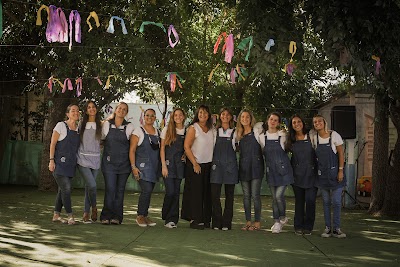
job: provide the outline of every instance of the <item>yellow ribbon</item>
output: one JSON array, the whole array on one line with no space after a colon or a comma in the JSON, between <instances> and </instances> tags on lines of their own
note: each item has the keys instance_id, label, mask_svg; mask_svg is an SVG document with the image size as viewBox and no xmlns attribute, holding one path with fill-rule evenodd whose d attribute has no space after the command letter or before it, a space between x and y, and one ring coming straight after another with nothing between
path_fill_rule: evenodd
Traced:
<instances>
[{"instance_id":1,"label":"yellow ribbon","mask_svg":"<svg viewBox=\"0 0 400 267\"><path fill-rule=\"evenodd\" d=\"M93 17L95 21L97 28L101 25L100 24L98 16L96 12L94 11L90 12L90 15L88 16L86 21L89 26L89 28L88 32L90 32L93 28L89 20Z\"/></svg>"},{"instance_id":2,"label":"yellow ribbon","mask_svg":"<svg viewBox=\"0 0 400 267\"><path fill-rule=\"evenodd\" d=\"M297 50L296 43L297 42L291 41L289 45L289 53L292 55L290 61L291 62L293 61L293 57L295 54Z\"/></svg>"},{"instance_id":3,"label":"yellow ribbon","mask_svg":"<svg viewBox=\"0 0 400 267\"><path fill-rule=\"evenodd\" d=\"M219 66L221 64L218 63L215 68L211 71L208 78L208 82L211 82L213 75L215 71Z\"/></svg>"},{"instance_id":4,"label":"yellow ribbon","mask_svg":"<svg viewBox=\"0 0 400 267\"><path fill-rule=\"evenodd\" d=\"M37 16L36 25L40 26L41 24L42 26L41 11L44 9L46 9L47 13L47 19L49 23L50 16L49 16L50 14L49 7L45 5L42 5L37 12Z\"/></svg>"},{"instance_id":5,"label":"yellow ribbon","mask_svg":"<svg viewBox=\"0 0 400 267\"><path fill-rule=\"evenodd\" d=\"M380 61L380 57L373 55L372 54L372 59L376 61Z\"/></svg>"},{"instance_id":6,"label":"yellow ribbon","mask_svg":"<svg viewBox=\"0 0 400 267\"><path fill-rule=\"evenodd\" d=\"M58 82L58 83L62 89L64 87L63 83L58 79L53 77L52 80Z\"/></svg>"},{"instance_id":7,"label":"yellow ribbon","mask_svg":"<svg viewBox=\"0 0 400 267\"><path fill-rule=\"evenodd\" d=\"M114 77L115 80L115 75L109 75L106 82L105 89L109 89L110 85L110 78L113 77Z\"/></svg>"},{"instance_id":8,"label":"yellow ribbon","mask_svg":"<svg viewBox=\"0 0 400 267\"><path fill-rule=\"evenodd\" d=\"M241 73L239 65L237 63L236 68L236 70L237 72L243 80L244 82L245 80L245 78Z\"/></svg>"}]
</instances>

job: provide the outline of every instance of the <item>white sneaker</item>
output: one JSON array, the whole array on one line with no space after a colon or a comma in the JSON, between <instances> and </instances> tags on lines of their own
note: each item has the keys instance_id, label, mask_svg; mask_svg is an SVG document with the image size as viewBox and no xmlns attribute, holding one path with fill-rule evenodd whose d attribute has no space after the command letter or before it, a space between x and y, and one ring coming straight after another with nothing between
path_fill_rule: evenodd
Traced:
<instances>
[{"instance_id":1,"label":"white sneaker","mask_svg":"<svg viewBox=\"0 0 400 267\"><path fill-rule=\"evenodd\" d=\"M288 222L288 218L287 217L283 217L285 218L280 219L280 223L283 228L283 224L284 225Z\"/></svg>"},{"instance_id":2,"label":"white sneaker","mask_svg":"<svg viewBox=\"0 0 400 267\"><path fill-rule=\"evenodd\" d=\"M222 227L222 231L228 231L230 229L227 227Z\"/></svg>"},{"instance_id":3,"label":"white sneaker","mask_svg":"<svg viewBox=\"0 0 400 267\"><path fill-rule=\"evenodd\" d=\"M280 233L282 228L282 226L280 222L275 222L273 226L271 227L272 233Z\"/></svg>"},{"instance_id":4,"label":"white sneaker","mask_svg":"<svg viewBox=\"0 0 400 267\"><path fill-rule=\"evenodd\" d=\"M332 236L332 233L330 228L326 226L324 231L321 235L321 237L326 238L328 238Z\"/></svg>"},{"instance_id":5,"label":"white sneaker","mask_svg":"<svg viewBox=\"0 0 400 267\"><path fill-rule=\"evenodd\" d=\"M340 228L338 228L332 232L332 236L338 238L346 238L346 234L341 231Z\"/></svg>"},{"instance_id":6,"label":"white sneaker","mask_svg":"<svg viewBox=\"0 0 400 267\"><path fill-rule=\"evenodd\" d=\"M166 227L172 229L173 228L177 228L176 224L173 222L168 222L168 223L164 225Z\"/></svg>"}]
</instances>

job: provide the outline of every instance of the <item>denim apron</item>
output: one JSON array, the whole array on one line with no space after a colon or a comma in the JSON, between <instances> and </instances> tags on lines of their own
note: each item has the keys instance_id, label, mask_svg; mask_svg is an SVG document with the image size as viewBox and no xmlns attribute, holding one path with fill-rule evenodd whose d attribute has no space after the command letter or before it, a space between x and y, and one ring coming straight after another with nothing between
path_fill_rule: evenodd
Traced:
<instances>
[{"instance_id":1,"label":"denim apron","mask_svg":"<svg viewBox=\"0 0 400 267\"><path fill-rule=\"evenodd\" d=\"M80 141L79 133L76 131L70 130L66 122L64 122L67 130L67 134L64 139L56 143L54 159L55 163L55 169L54 173L58 175L69 177L74 177L77 163L77 152L79 147Z\"/></svg>"},{"instance_id":2,"label":"denim apron","mask_svg":"<svg viewBox=\"0 0 400 267\"><path fill-rule=\"evenodd\" d=\"M184 145L185 135L181 135L177 134L175 142L174 142L167 146L165 146L165 159L168 170L168 178L172 178L183 179L184 177L184 168L185 164L182 160L182 157L184 153Z\"/></svg>"},{"instance_id":3,"label":"denim apron","mask_svg":"<svg viewBox=\"0 0 400 267\"><path fill-rule=\"evenodd\" d=\"M219 129L217 129L216 143L214 148L212 166L211 170L210 183L221 184L238 184L238 168L236 156L236 153L232 146L232 139L235 131L233 130L230 137L219 137Z\"/></svg>"},{"instance_id":4,"label":"denim apron","mask_svg":"<svg viewBox=\"0 0 400 267\"><path fill-rule=\"evenodd\" d=\"M316 153L318 164L318 174L317 179L316 186L323 189L336 189L345 186L346 182L345 176L342 181L338 182L337 178L338 172L338 155L333 152L332 148L332 144L331 135L330 135L328 144L320 144L318 135L317 137L317 146L315 151Z\"/></svg>"},{"instance_id":5,"label":"denim apron","mask_svg":"<svg viewBox=\"0 0 400 267\"><path fill-rule=\"evenodd\" d=\"M144 137L143 142L137 147L136 152L135 163L137 167L140 171L140 178L145 181L156 183L161 175L161 164L160 157L159 140L159 136L155 135L148 135L141 126L142 133L143 131ZM154 147L153 149L152 144Z\"/></svg>"},{"instance_id":6,"label":"denim apron","mask_svg":"<svg viewBox=\"0 0 400 267\"><path fill-rule=\"evenodd\" d=\"M307 136L307 140L296 140L292 145L292 155L291 162L293 170L294 176L294 181L293 185L302 188L310 188L315 186L316 180L317 171L316 164L316 158L314 149L313 149L309 134Z\"/></svg>"},{"instance_id":7,"label":"denim apron","mask_svg":"<svg viewBox=\"0 0 400 267\"><path fill-rule=\"evenodd\" d=\"M111 125L115 125L113 120L109 120L109 131L106 137L104 146L104 150L102 160L102 168L101 166L103 172L109 172L119 174L123 174L130 173L131 169L129 157L129 152L130 142L127 138L126 133L126 129L129 122L125 121L121 124L124 125L124 129L112 128Z\"/></svg>"},{"instance_id":8,"label":"denim apron","mask_svg":"<svg viewBox=\"0 0 400 267\"><path fill-rule=\"evenodd\" d=\"M279 136L278 140L268 140L267 135L265 135L265 145L263 151L267 168L267 179L269 186L282 186L291 184L294 182L293 173L289 158L286 152L282 148L280 142L281 136Z\"/></svg>"},{"instance_id":9,"label":"denim apron","mask_svg":"<svg viewBox=\"0 0 400 267\"><path fill-rule=\"evenodd\" d=\"M264 172L264 164L262 154L261 146L257 141L253 131L250 132L250 133L243 136L239 143L240 154L239 163L239 179L242 181L249 181L255 179L262 179Z\"/></svg>"}]
</instances>

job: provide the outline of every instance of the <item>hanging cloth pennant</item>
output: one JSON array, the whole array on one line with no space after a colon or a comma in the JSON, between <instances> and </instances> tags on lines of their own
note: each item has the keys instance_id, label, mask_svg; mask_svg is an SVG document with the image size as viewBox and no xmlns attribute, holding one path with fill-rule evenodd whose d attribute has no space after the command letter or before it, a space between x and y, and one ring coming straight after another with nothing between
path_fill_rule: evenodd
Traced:
<instances>
[{"instance_id":1,"label":"hanging cloth pennant","mask_svg":"<svg viewBox=\"0 0 400 267\"><path fill-rule=\"evenodd\" d=\"M273 39L269 39L269 40L266 45L265 48L266 51L270 51L271 47L275 45L275 43Z\"/></svg>"},{"instance_id":2,"label":"hanging cloth pennant","mask_svg":"<svg viewBox=\"0 0 400 267\"><path fill-rule=\"evenodd\" d=\"M105 111L107 114L111 114L113 111L113 109L108 103L105 107Z\"/></svg>"},{"instance_id":3,"label":"hanging cloth pennant","mask_svg":"<svg viewBox=\"0 0 400 267\"><path fill-rule=\"evenodd\" d=\"M65 14L61 8L57 8L58 23L60 23L57 25L58 31L58 42L68 42L68 25Z\"/></svg>"},{"instance_id":4,"label":"hanging cloth pennant","mask_svg":"<svg viewBox=\"0 0 400 267\"><path fill-rule=\"evenodd\" d=\"M71 80L68 78L67 77L64 81L62 92L62 94L63 92L64 94L67 89L69 90L73 90L73 86Z\"/></svg>"},{"instance_id":5,"label":"hanging cloth pennant","mask_svg":"<svg viewBox=\"0 0 400 267\"><path fill-rule=\"evenodd\" d=\"M81 43L81 18L77 10L72 10L69 16L69 23L70 29L69 34L70 40L69 49L71 52L72 46L72 39L73 41L72 35L73 27L72 23L75 19L75 41L79 43Z\"/></svg>"},{"instance_id":6,"label":"hanging cloth pennant","mask_svg":"<svg viewBox=\"0 0 400 267\"><path fill-rule=\"evenodd\" d=\"M292 76L294 70L297 66L292 62L288 62L290 63L285 64L284 69L283 67L282 71L287 73L290 76Z\"/></svg>"},{"instance_id":7,"label":"hanging cloth pennant","mask_svg":"<svg viewBox=\"0 0 400 267\"><path fill-rule=\"evenodd\" d=\"M248 76L248 73L246 69L243 64L241 67L237 64L236 67L236 71L239 76L239 81L243 80L243 81L247 80L244 78Z\"/></svg>"},{"instance_id":8,"label":"hanging cloth pennant","mask_svg":"<svg viewBox=\"0 0 400 267\"><path fill-rule=\"evenodd\" d=\"M86 21L89 27L88 33L89 32L93 29L93 28L90 22L90 19L93 18L94 18L97 28L100 27L100 24L98 16L96 12L94 11L92 11L87 18Z\"/></svg>"},{"instance_id":9,"label":"hanging cloth pennant","mask_svg":"<svg viewBox=\"0 0 400 267\"><path fill-rule=\"evenodd\" d=\"M2 4L0 1L0 38L1 38L3 33L2 26Z\"/></svg>"},{"instance_id":10,"label":"hanging cloth pennant","mask_svg":"<svg viewBox=\"0 0 400 267\"><path fill-rule=\"evenodd\" d=\"M48 80L49 81L48 86L50 93L52 93L53 85L54 82L58 82L58 83L62 89L64 87L63 83L59 80L60 79L54 78L54 76L51 76Z\"/></svg>"},{"instance_id":11,"label":"hanging cloth pennant","mask_svg":"<svg viewBox=\"0 0 400 267\"><path fill-rule=\"evenodd\" d=\"M291 62L293 61L293 58L297 50L296 42L292 41L291 41L289 45L289 52L291 55L290 63Z\"/></svg>"},{"instance_id":12,"label":"hanging cloth pennant","mask_svg":"<svg viewBox=\"0 0 400 267\"><path fill-rule=\"evenodd\" d=\"M184 81L180 75L175 72L168 72L165 76L167 81L170 82L170 87L172 92L174 92L176 87L176 83L182 90L183 88L180 81L180 79L183 83Z\"/></svg>"},{"instance_id":13,"label":"hanging cloth pennant","mask_svg":"<svg viewBox=\"0 0 400 267\"><path fill-rule=\"evenodd\" d=\"M142 33L144 32L144 27L147 25L154 25L161 28L166 34L167 32L167 31L163 25L162 23L157 23L150 21L143 21L139 29L139 32Z\"/></svg>"},{"instance_id":14,"label":"hanging cloth pennant","mask_svg":"<svg viewBox=\"0 0 400 267\"><path fill-rule=\"evenodd\" d=\"M211 71L208 78L208 82L211 82L213 75L215 71L220 65L219 63L218 63L215 68Z\"/></svg>"},{"instance_id":15,"label":"hanging cloth pennant","mask_svg":"<svg viewBox=\"0 0 400 267\"><path fill-rule=\"evenodd\" d=\"M233 34L229 34L227 38L226 39L225 46L226 44L225 58L225 62L230 63L231 63L231 60L234 55L234 41Z\"/></svg>"},{"instance_id":16,"label":"hanging cloth pennant","mask_svg":"<svg viewBox=\"0 0 400 267\"><path fill-rule=\"evenodd\" d=\"M373 54L372 59L376 61L375 68L375 75L379 75L380 73L381 65L380 61L380 57L374 55Z\"/></svg>"},{"instance_id":17,"label":"hanging cloth pennant","mask_svg":"<svg viewBox=\"0 0 400 267\"><path fill-rule=\"evenodd\" d=\"M227 32L226 34L226 32L222 32L218 37L218 38L215 44L214 43L214 48L213 53L216 54L218 50L220 44L222 40L223 37L224 39L224 45L222 49L222 53L223 53L226 47Z\"/></svg>"},{"instance_id":18,"label":"hanging cloth pennant","mask_svg":"<svg viewBox=\"0 0 400 267\"><path fill-rule=\"evenodd\" d=\"M113 20L115 19L119 21L120 21L122 29L122 33L126 35L127 34L128 34L125 24L124 20L121 18L117 16L112 16L110 19L108 29L107 27L107 32L110 33L114 34L115 31L114 28Z\"/></svg>"},{"instance_id":19,"label":"hanging cloth pennant","mask_svg":"<svg viewBox=\"0 0 400 267\"><path fill-rule=\"evenodd\" d=\"M50 11L48 6L44 5L42 5L37 12L37 17L36 24L37 26L41 26L42 25L41 12L44 8L47 12L47 19L49 23L50 17Z\"/></svg>"},{"instance_id":20,"label":"hanging cloth pennant","mask_svg":"<svg viewBox=\"0 0 400 267\"><path fill-rule=\"evenodd\" d=\"M80 77L76 79L76 89L77 97L80 97L81 95L82 90L83 86L82 77L81 79Z\"/></svg>"},{"instance_id":21,"label":"hanging cloth pennant","mask_svg":"<svg viewBox=\"0 0 400 267\"><path fill-rule=\"evenodd\" d=\"M109 75L107 79L106 84L104 89L109 89L111 85L110 86L111 78L112 77L114 77L115 80L115 75Z\"/></svg>"},{"instance_id":22,"label":"hanging cloth pennant","mask_svg":"<svg viewBox=\"0 0 400 267\"><path fill-rule=\"evenodd\" d=\"M236 83L236 79L237 75L235 68L232 68L230 74L231 83L234 84Z\"/></svg>"},{"instance_id":23,"label":"hanging cloth pennant","mask_svg":"<svg viewBox=\"0 0 400 267\"><path fill-rule=\"evenodd\" d=\"M247 61L249 61L250 52L253 45L253 37L251 36L248 37L242 40L238 46L238 50L239 49L244 51L247 45L248 45L248 50L245 59Z\"/></svg>"},{"instance_id":24,"label":"hanging cloth pennant","mask_svg":"<svg viewBox=\"0 0 400 267\"><path fill-rule=\"evenodd\" d=\"M95 77L95 78L99 84L100 85L102 86L103 84L99 76Z\"/></svg>"},{"instance_id":25,"label":"hanging cloth pennant","mask_svg":"<svg viewBox=\"0 0 400 267\"><path fill-rule=\"evenodd\" d=\"M178 44L179 40L179 36L173 25L170 25L168 29L168 33L169 43L172 48L173 48ZM174 36L175 40L175 42L172 42L171 37L171 32Z\"/></svg>"},{"instance_id":26,"label":"hanging cloth pennant","mask_svg":"<svg viewBox=\"0 0 400 267\"><path fill-rule=\"evenodd\" d=\"M49 7L49 18L46 29L46 38L49 43L56 42L60 41L59 40L59 33L61 28L60 25L60 20L59 15L57 10L57 6L51 5Z\"/></svg>"}]
</instances>

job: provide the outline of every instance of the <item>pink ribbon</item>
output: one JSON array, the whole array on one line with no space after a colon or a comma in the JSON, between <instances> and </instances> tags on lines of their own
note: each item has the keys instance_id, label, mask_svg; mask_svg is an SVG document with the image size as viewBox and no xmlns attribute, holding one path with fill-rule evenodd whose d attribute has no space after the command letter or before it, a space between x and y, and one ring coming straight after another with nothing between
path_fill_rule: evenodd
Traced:
<instances>
[{"instance_id":1,"label":"pink ribbon","mask_svg":"<svg viewBox=\"0 0 400 267\"><path fill-rule=\"evenodd\" d=\"M381 64L379 59L377 62L376 60L375 69L375 74L378 75L380 74Z\"/></svg>"},{"instance_id":2,"label":"pink ribbon","mask_svg":"<svg viewBox=\"0 0 400 267\"><path fill-rule=\"evenodd\" d=\"M81 95L83 85L82 80L82 78L78 78L76 81L76 87L77 97L80 97Z\"/></svg>"},{"instance_id":3,"label":"pink ribbon","mask_svg":"<svg viewBox=\"0 0 400 267\"><path fill-rule=\"evenodd\" d=\"M234 41L233 34L229 34L229 35L226 39L225 43L226 45L225 58L225 62L230 63L231 63L231 60L234 54Z\"/></svg>"},{"instance_id":4,"label":"pink ribbon","mask_svg":"<svg viewBox=\"0 0 400 267\"><path fill-rule=\"evenodd\" d=\"M52 93L53 85L53 76L51 76L48 80L48 84L49 92Z\"/></svg>"},{"instance_id":5,"label":"pink ribbon","mask_svg":"<svg viewBox=\"0 0 400 267\"><path fill-rule=\"evenodd\" d=\"M214 46L214 48L213 53L216 54L218 50L220 44L222 40L223 37L224 39L224 43L227 38L227 36L226 32L222 32L218 37L218 38ZM222 53L224 52L226 45L225 43L222 49Z\"/></svg>"},{"instance_id":6,"label":"pink ribbon","mask_svg":"<svg viewBox=\"0 0 400 267\"><path fill-rule=\"evenodd\" d=\"M179 40L179 36L173 25L170 25L168 29L168 33L169 43L172 48L173 48L178 44ZM175 40L175 42L172 42L171 36L171 32L174 36Z\"/></svg>"},{"instance_id":7,"label":"pink ribbon","mask_svg":"<svg viewBox=\"0 0 400 267\"><path fill-rule=\"evenodd\" d=\"M67 89L68 87L68 90L73 90L73 88L71 80L68 78L67 77L64 81L62 92L62 93L66 93L65 92Z\"/></svg>"},{"instance_id":8,"label":"pink ribbon","mask_svg":"<svg viewBox=\"0 0 400 267\"><path fill-rule=\"evenodd\" d=\"M58 41L61 42L68 42L68 25L65 14L61 8L57 8L57 14L59 18L59 27L58 25L59 32Z\"/></svg>"},{"instance_id":9,"label":"pink ribbon","mask_svg":"<svg viewBox=\"0 0 400 267\"><path fill-rule=\"evenodd\" d=\"M236 83L236 79L237 75L235 68L232 68L230 74L231 83L234 84Z\"/></svg>"},{"instance_id":10,"label":"pink ribbon","mask_svg":"<svg viewBox=\"0 0 400 267\"><path fill-rule=\"evenodd\" d=\"M101 85L102 87L103 84L99 77L98 76L94 78L98 81L99 85Z\"/></svg>"},{"instance_id":11,"label":"pink ribbon","mask_svg":"<svg viewBox=\"0 0 400 267\"><path fill-rule=\"evenodd\" d=\"M80 22L81 24L81 18L77 10L72 10L69 16L69 24L70 28L69 35L70 39L69 50L73 49L72 48L72 35L73 27L72 23L74 19L75 21L75 41L79 43L81 43L81 27Z\"/></svg>"},{"instance_id":12,"label":"pink ribbon","mask_svg":"<svg viewBox=\"0 0 400 267\"><path fill-rule=\"evenodd\" d=\"M286 71L288 75L292 76L295 66L293 63L288 63L286 66Z\"/></svg>"}]
</instances>

